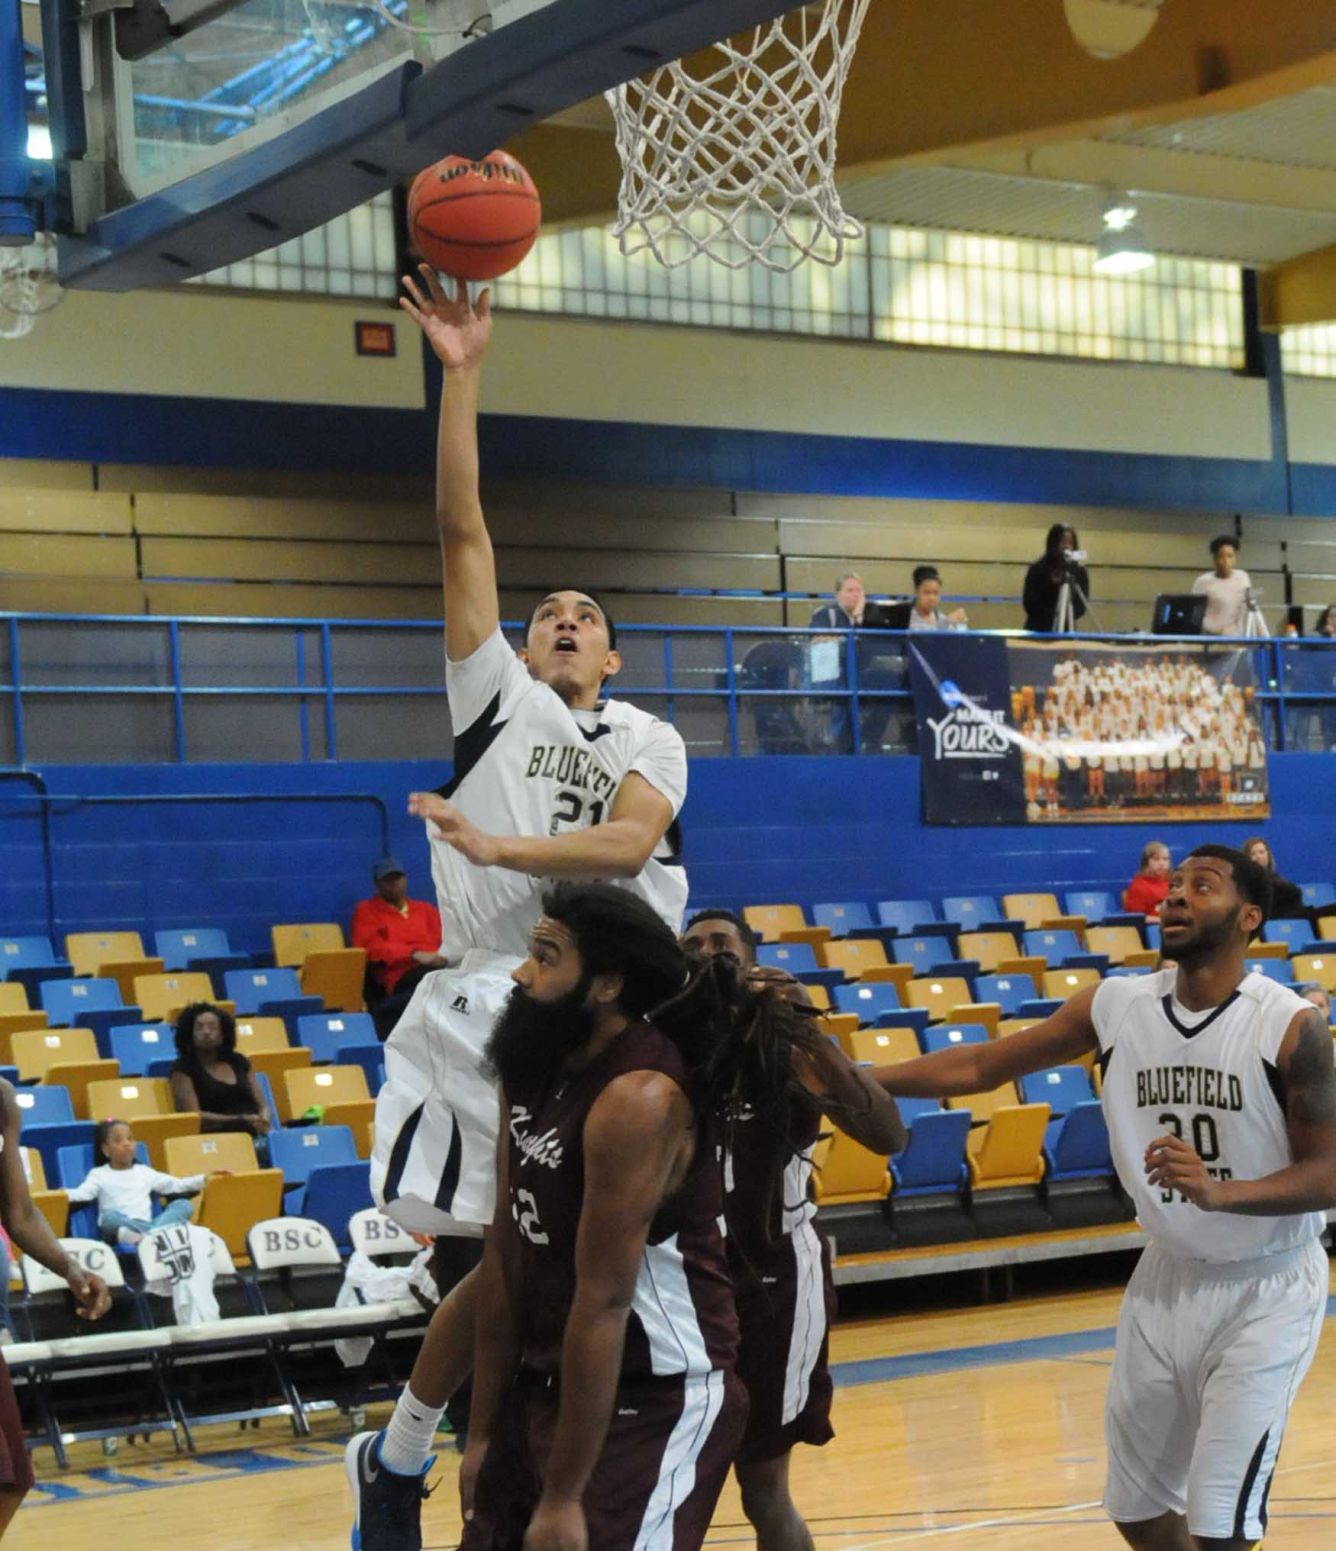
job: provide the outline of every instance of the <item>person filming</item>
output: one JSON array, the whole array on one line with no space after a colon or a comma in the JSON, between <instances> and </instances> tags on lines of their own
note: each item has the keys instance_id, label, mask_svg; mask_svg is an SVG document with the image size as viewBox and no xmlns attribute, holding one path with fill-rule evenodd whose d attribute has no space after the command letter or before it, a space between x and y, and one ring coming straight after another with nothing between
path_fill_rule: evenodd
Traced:
<instances>
[{"instance_id":1,"label":"person filming","mask_svg":"<svg viewBox=\"0 0 1336 1551\"><path fill-rule=\"evenodd\" d=\"M1059 522L1048 530L1044 553L1027 571L1023 590L1024 628L1029 632L1048 633L1061 629L1071 629L1087 611L1090 595L1090 579L1075 529ZM1066 583L1071 612L1066 619L1058 618Z\"/></svg>"}]
</instances>

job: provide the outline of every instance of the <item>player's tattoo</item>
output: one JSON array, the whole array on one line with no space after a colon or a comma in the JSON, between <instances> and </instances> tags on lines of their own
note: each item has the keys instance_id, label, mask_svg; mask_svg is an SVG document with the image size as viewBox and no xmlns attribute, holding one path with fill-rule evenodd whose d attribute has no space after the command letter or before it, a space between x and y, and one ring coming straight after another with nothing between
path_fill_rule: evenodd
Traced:
<instances>
[{"instance_id":1,"label":"player's tattoo","mask_svg":"<svg viewBox=\"0 0 1336 1551\"><path fill-rule=\"evenodd\" d=\"M1291 1119L1309 1125L1336 1126L1336 1061L1333 1057L1333 1037L1321 1013L1316 1008L1303 1015L1288 1071L1289 1114Z\"/></svg>"}]
</instances>

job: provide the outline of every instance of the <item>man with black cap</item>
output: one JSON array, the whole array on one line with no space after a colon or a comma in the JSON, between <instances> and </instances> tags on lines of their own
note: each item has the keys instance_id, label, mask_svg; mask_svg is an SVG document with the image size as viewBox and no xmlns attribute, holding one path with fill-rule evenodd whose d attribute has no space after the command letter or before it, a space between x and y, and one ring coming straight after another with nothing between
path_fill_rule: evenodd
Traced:
<instances>
[{"instance_id":1,"label":"man with black cap","mask_svg":"<svg viewBox=\"0 0 1336 1551\"><path fill-rule=\"evenodd\" d=\"M403 863L391 855L377 860L371 873L377 893L359 903L354 912L350 936L352 946L364 949L367 956L367 997L381 1027L380 1009L393 1003L396 1018L422 976L447 964L440 954L442 927L439 913L434 903L408 898L408 878ZM383 1039L393 1025L393 1019L380 1033Z\"/></svg>"}]
</instances>

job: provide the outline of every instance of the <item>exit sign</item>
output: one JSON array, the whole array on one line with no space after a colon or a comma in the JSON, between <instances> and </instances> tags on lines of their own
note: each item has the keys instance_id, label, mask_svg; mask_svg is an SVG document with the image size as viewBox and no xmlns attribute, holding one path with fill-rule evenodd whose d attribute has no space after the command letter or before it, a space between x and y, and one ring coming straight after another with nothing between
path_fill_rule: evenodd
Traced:
<instances>
[{"instance_id":1,"label":"exit sign","mask_svg":"<svg viewBox=\"0 0 1336 1551\"><path fill-rule=\"evenodd\" d=\"M397 353L395 324L387 322L356 321L354 325L356 353L360 356L394 357Z\"/></svg>"}]
</instances>

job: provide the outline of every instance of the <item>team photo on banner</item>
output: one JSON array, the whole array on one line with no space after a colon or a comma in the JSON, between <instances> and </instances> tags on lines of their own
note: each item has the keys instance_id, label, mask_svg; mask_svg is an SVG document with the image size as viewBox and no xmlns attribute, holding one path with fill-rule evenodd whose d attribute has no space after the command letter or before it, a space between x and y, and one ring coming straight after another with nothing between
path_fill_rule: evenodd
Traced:
<instances>
[{"instance_id":1,"label":"team photo on banner","mask_svg":"<svg viewBox=\"0 0 1336 1551\"><path fill-rule=\"evenodd\" d=\"M940 636L912 644L910 663L921 758L924 819L939 824L1248 819L1269 816L1266 745L1249 655L1216 647L1107 644Z\"/></svg>"}]
</instances>

